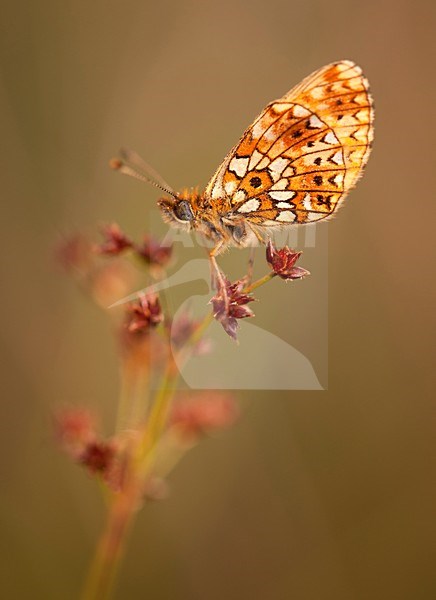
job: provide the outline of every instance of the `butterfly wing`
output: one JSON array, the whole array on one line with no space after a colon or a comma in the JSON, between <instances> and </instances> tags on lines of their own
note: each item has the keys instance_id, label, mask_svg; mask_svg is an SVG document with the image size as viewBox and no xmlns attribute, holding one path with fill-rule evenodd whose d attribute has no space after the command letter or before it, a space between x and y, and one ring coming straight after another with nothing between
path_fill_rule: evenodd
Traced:
<instances>
[{"instance_id":1,"label":"butterfly wing","mask_svg":"<svg viewBox=\"0 0 436 600\"><path fill-rule=\"evenodd\" d=\"M230 201L233 215L238 215L261 227L312 222L332 215L359 177L368 159L373 133L373 108L367 80L363 77L361 68L349 61L341 61L327 66L313 73L280 99L269 104L245 132L239 142L229 153L206 188L205 199L212 204L227 197Z\"/></svg>"}]
</instances>

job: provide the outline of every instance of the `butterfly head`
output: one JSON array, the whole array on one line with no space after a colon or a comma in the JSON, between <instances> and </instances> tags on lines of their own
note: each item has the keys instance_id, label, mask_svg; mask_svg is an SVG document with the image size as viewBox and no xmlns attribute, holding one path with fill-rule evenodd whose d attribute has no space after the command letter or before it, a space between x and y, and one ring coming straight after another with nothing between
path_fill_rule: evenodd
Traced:
<instances>
[{"instance_id":1,"label":"butterfly head","mask_svg":"<svg viewBox=\"0 0 436 600\"><path fill-rule=\"evenodd\" d=\"M207 239L211 240L215 243L221 240L225 236L224 227L220 220L219 215L212 209L205 207L205 198L199 193L197 189L185 190L170 197L161 198L158 202L162 215L164 221L176 228L182 229L188 232L195 230Z\"/></svg>"},{"instance_id":2,"label":"butterfly head","mask_svg":"<svg viewBox=\"0 0 436 600\"><path fill-rule=\"evenodd\" d=\"M163 213L173 221L182 225L182 226L191 225L194 220L194 214L193 209L189 201L185 199L177 199L170 204L164 200L160 200L159 204Z\"/></svg>"},{"instance_id":3,"label":"butterfly head","mask_svg":"<svg viewBox=\"0 0 436 600\"><path fill-rule=\"evenodd\" d=\"M170 197L162 198L157 202L161 210L164 221L176 227L188 230L189 231L194 228L196 223L197 203L197 192L182 192L181 194Z\"/></svg>"}]
</instances>

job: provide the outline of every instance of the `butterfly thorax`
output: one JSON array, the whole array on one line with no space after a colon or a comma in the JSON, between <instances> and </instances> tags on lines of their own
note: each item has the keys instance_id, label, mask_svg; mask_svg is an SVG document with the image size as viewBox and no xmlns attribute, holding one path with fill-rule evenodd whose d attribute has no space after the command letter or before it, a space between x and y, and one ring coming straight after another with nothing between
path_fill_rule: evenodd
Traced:
<instances>
[{"instance_id":1,"label":"butterfly thorax","mask_svg":"<svg viewBox=\"0 0 436 600\"><path fill-rule=\"evenodd\" d=\"M161 198L158 202L164 220L172 226L187 231L196 231L215 244L220 243L224 246L233 245L246 245L251 232L241 215L233 215L230 199L225 197L212 200L196 189L184 189L174 197Z\"/></svg>"}]
</instances>

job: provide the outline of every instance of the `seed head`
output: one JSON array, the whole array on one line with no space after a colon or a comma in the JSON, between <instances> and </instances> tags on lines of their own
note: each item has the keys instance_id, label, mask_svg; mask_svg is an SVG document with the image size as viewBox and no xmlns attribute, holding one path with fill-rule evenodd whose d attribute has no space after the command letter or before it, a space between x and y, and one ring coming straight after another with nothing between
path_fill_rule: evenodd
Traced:
<instances>
[{"instance_id":1,"label":"seed head","mask_svg":"<svg viewBox=\"0 0 436 600\"><path fill-rule=\"evenodd\" d=\"M274 273L283 279L288 280L299 279L311 273L302 267L296 267L295 264L301 255L301 251L296 252L290 249L286 246L278 251L270 240L267 245L266 254L266 258Z\"/></svg>"}]
</instances>

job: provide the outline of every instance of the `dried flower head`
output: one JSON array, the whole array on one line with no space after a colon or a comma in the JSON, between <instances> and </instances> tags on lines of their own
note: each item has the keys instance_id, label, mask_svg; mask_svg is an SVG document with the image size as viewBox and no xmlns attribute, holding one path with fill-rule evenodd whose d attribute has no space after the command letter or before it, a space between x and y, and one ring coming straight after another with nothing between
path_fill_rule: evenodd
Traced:
<instances>
[{"instance_id":1,"label":"dried flower head","mask_svg":"<svg viewBox=\"0 0 436 600\"><path fill-rule=\"evenodd\" d=\"M98 473L106 477L108 476L113 466L116 453L115 445L111 441L95 440L87 444L79 458L79 462L84 466L92 473Z\"/></svg>"},{"instance_id":2,"label":"dried flower head","mask_svg":"<svg viewBox=\"0 0 436 600\"><path fill-rule=\"evenodd\" d=\"M254 297L243 292L246 283L245 279L238 280L232 283L228 279L224 277L224 286L219 287L217 294L210 300L213 308L214 318L219 321L228 335L234 340L238 339L236 333L239 326L237 320L240 319L254 316L253 311L245 305L250 302L255 301Z\"/></svg>"},{"instance_id":3,"label":"dried flower head","mask_svg":"<svg viewBox=\"0 0 436 600\"><path fill-rule=\"evenodd\" d=\"M114 224L107 225L102 228L102 234L105 239L103 243L95 246L95 251L99 254L113 256L119 255L125 250L133 247L133 243L131 241L121 230L117 224L113 223Z\"/></svg>"},{"instance_id":4,"label":"dried flower head","mask_svg":"<svg viewBox=\"0 0 436 600\"><path fill-rule=\"evenodd\" d=\"M170 419L170 425L176 427L179 432L183 434L184 438L192 439L201 435L229 427L234 424L239 415L239 409L233 397L229 394L213 391L209 391L193 395L181 395L174 403Z\"/></svg>"},{"instance_id":5,"label":"dried flower head","mask_svg":"<svg viewBox=\"0 0 436 600\"><path fill-rule=\"evenodd\" d=\"M163 321L164 317L158 295L154 293L142 294L137 301L131 303L127 308L125 326L128 332L133 333L143 333L156 326Z\"/></svg>"},{"instance_id":6,"label":"dried flower head","mask_svg":"<svg viewBox=\"0 0 436 600\"><path fill-rule=\"evenodd\" d=\"M276 249L271 241L269 241L266 250L266 258L274 273L283 279L288 280L299 279L311 273L302 267L296 267L295 264L301 255L301 251L296 252L290 249L286 246L279 250Z\"/></svg>"},{"instance_id":7,"label":"dried flower head","mask_svg":"<svg viewBox=\"0 0 436 600\"><path fill-rule=\"evenodd\" d=\"M97 434L96 429L95 417L90 411L80 408L60 409L54 416L54 427L55 435L59 443L68 454L75 458L82 453L87 444L96 439Z\"/></svg>"},{"instance_id":8,"label":"dried flower head","mask_svg":"<svg viewBox=\"0 0 436 600\"><path fill-rule=\"evenodd\" d=\"M166 266L171 258L173 250L173 245L164 245L155 238L147 234L143 239L143 243L135 246L136 253L149 265L152 266L162 267Z\"/></svg>"}]
</instances>

